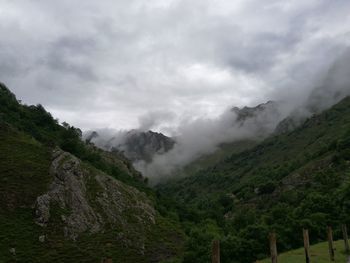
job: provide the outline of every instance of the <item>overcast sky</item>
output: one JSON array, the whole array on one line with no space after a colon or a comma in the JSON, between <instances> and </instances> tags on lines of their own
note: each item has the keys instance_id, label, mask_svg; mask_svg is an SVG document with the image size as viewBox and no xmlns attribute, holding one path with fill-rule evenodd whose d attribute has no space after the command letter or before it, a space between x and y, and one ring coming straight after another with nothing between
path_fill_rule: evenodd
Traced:
<instances>
[{"instance_id":1,"label":"overcast sky","mask_svg":"<svg viewBox=\"0 0 350 263\"><path fill-rule=\"evenodd\" d=\"M301 98L309 92L315 81L350 44L350 0L292 0L288 1L276 0L186 0L136 0L0 0L0 81L5 83L20 99L29 104L42 103L55 117L84 129L104 128L129 129L140 125L156 129L179 121L184 118L215 117L231 106L253 105L270 99Z\"/></svg>"}]
</instances>

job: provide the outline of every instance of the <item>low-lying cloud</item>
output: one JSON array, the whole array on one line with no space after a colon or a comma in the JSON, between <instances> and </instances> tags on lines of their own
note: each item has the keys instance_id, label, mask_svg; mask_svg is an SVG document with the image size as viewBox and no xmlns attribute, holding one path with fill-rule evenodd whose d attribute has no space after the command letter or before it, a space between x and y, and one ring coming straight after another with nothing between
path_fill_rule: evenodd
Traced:
<instances>
[{"instance_id":1,"label":"low-lying cloud","mask_svg":"<svg viewBox=\"0 0 350 263\"><path fill-rule=\"evenodd\" d=\"M166 153L155 155L152 162L148 163L141 161L134 164L136 168L153 181L166 178L201 156L214 152L220 144L239 140L250 139L259 140L272 133L278 122L282 120L285 116L278 103L269 103L262 106L261 111L253 113L253 115L245 120L238 120L238 116L236 112L231 109L227 110L220 116L214 119L205 119L201 118L190 122L183 123L177 130L176 144L173 149Z\"/></svg>"},{"instance_id":2,"label":"low-lying cloud","mask_svg":"<svg viewBox=\"0 0 350 263\"><path fill-rule=\"evenodd\" d=\"M154 155L152 161L138 161L134 163L135 168L140 171L154 183L160 180L164 180L180 171L186 165L200 157L214 152L222 144L242 140L261 140L274 133L277 125L287 117L293 118L296 123L300 123L308 117L330 107L341 99L350 94L350 50L347 50L328 66L323 68L312 83L300 83L300 86L304 86L304 93L297 96L287 97L285 93L280 94L281 100L267 102L252 108L227 108L220 116L213 118L196 118L189 116L178 116L172 111L158 111L146 113L139 118L139 127L133 130L134 133L147 131L155 127L164 127L177 118L181 120L176 127L169 126L167 132L176 142L173 149L165 153ZM123 151L123 146L130 131L119 131L112 129L100 129L98 137L94 138L93 142L100 147L109 150L116 148Z\"/></svg>"},{"instance_id":3,"label":"low-lying cloud","mask_svg":"<svg viewBox=\"0 0 350 263\"><path fill-rule=\"evenodd\" d=\"M182 124L177 131L179 135L175 138L177 142L172 150L164 154L155 156L152 163L141 162L135 163L135 167L149 177L155 182L159 180L163 180L177 172L186 165L198 158L204 155L214 152L220 144L235 141L247 139L253 140L262 139L274 132L276 127L281 121L287 117L293 117L296 123L301 122L313 114L316 114L328 108L346 96L350 94L350 50L345 52L323 71L319 79L315 80L312 87L306 87L303 100L296 101L292 96L289 100L267 103L259 110L255 111L253 115L247 117L244 121L240 121L239 117L234 110L230 109L226 111L216 119L200 119ZM299 85L306 85L302 83Z\"/></svg>"}]
</instances>

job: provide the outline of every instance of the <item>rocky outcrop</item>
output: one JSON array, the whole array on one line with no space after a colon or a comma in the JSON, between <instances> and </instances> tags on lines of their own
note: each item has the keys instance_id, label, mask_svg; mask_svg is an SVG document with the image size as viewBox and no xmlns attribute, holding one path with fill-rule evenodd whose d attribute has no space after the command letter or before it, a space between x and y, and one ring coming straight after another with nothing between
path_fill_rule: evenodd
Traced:
<instances>
[{"instance_id":1,"label":"rocky outcrop","mask_svg":"<svg viewBox=\"0 0 350 263\"><path fill-rule=\"evenodd\" d=\"M81 233L96 233L103 232L108 228L115 225L120 231L119 235L123 237L128 237L128 229L132 229L136 231L152 226L155 222L155 211L151 202L145 194L132 187L128 186L113 178L83 163L78 159L70 154L59 149L56 149L53 154L53 158L50 170L50 174L52 177L52 182L47 193L37 197L35 205L35 222L44 228L49 227L53 216L59 215L62 227L62 231L67 239L75 240Z\"/></svg>"}]
</instances>

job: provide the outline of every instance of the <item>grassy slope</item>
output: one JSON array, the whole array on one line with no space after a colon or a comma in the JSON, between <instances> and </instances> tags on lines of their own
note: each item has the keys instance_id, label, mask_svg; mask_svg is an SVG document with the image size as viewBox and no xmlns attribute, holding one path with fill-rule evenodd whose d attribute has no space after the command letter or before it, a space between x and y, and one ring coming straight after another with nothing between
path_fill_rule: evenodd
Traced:
<instances>
[{"instance_id":1,"label":"grassy slope","mask_svg":"<svg viewBox=\"0 0 350 263\"><path fill-rule=\"evenodd\" d=\"M328 242L323 242L309 247L310 249L311 262L318 263L329 263L330 261L328 250ZM298 249L286 252L278 256L278 263L300 263L305 262L304 248ZM345 254L344 249L343 241L339 240L334 242L335 252L335 262L340 263L347 263L348 255ZM271 261L270 259L266 259L261 261L257 261L260 263L270 263Z\"/></svg>"},{"instance_id":2,"label":"grassy slope","mask_svg":"<svg viewBox=\"0 0 350 263\"><path fill-rule=\"evenodd\" d=\"M18 133L6 126L0 126L0 193L1 197L0 208L0 261L6 262L12 257L8 250L13 247L16 247L17 258L27 258L29 262L35 259L35 250L40 250L39 242L37 239L40 233L40 228L34 224L33 217L33 211L31 207L37 196L45 192L50 181L48 174L49 164L50 163L48 151L37 142L24 134Z\"/></svg>"}]
</instances>

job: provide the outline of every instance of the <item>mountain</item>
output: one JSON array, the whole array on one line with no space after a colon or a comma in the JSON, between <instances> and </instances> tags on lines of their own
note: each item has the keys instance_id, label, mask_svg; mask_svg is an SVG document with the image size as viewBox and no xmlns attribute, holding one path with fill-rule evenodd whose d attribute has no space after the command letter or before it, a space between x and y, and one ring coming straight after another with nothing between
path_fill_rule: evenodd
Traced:
<instances>
[{"instance_id":1,"label":"mountain","mask_svg":"<svg viewBox=\"0 0 350 263\"><path fill-rule=\"evenodd\" d=\"M166 136L161 133L150 131L144 132L133 130L127 133L125 140L122 144L117 146L116 149L123 152L128 159L132 161L138 161L142 160L148 162L150 162L155 154L162 154L172 149L175 143L175 141L171 138Z\"/></svg>"},{"instance_id":2,"label":"mountain","mask_svg":"<svg viewBox=\"0 0 350 263\"><path fill-rule=\"evenodd\" d=\"M177 220L161 215L160 209L162 202L144 182L143 177L134 169L128 160L117 155L104 151L82 141L80 130L65 123L61 126L41 105L29 106L20 104L9 90L1 83L0 91L0 262L99 262L109 258L116 262L161 262L180 257L185 236Z\"/></svg>"},{"instance_id":3,"label":"mountain","mask_svg":"<svg viewBox=\"0 0 350 263\"><path fill-rule=\"evenodd\" d=\"M210 166L196 172L189 177L175 178L158 186L158 192L177 203L177 212L189 236L189 240L186 244L185 262L209 262L209 254L203 253L212 239L217 238L221 240L222 261L229 262L234 259L238 262L251 262L264 257L268 251L267 235L272 230L277 231L279 250L281 251L302 246L301 230L304 226L309 229L312 244L325 239L325 230L327 225L332 225L335 230L335 238L340 238L340 223L350 223L350 206L348 201L350 196L350 98L347 97L329 109L308 118L292 131L274 134L246 149L226 156Z\"/></svg>"},{"instance_id":4,"label":"mountain","mask_svg":"<svg viewBox=\"0 0 350 263\"><path fill-rule=\"evenodd\" d=\"M121 132L114 134L100 134L100 132L92 131L94 132L89 132L85 135L85 139L89 142L93 143L101 148L115 153L119 153L124 155L128 159L133 162L141 161L151 162L154 155L158 154L162 154L171 150L176 142L171 138L164 135L164 134L151 131L131 130L127 132Z\"/></svg>"}]
</instances>

